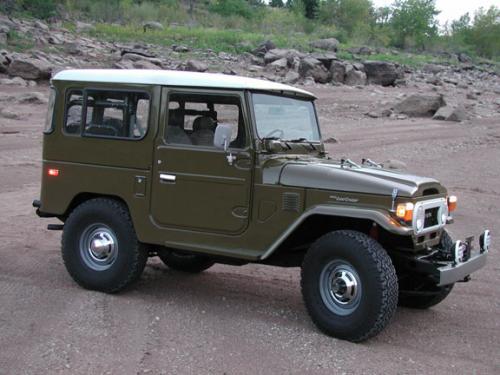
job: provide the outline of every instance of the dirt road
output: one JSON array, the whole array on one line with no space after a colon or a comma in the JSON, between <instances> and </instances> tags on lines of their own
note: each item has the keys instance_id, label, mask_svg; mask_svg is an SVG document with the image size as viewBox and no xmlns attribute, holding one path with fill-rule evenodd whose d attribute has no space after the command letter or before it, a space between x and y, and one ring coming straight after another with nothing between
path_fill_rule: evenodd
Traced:
<instances>
[{"instance_id":1,"label":"dirt road","mask_svg":"<svg viewBox=\"0 0 500 375\"><path fill-rule=\"evenodd\" d=\"M313 326L302 303L299 287L299 270L257 266L234 267L218 265L199 275L187 275L169 270L155 259L151 259L139 283L123 294L109 295L83 290L72 281L64 269L60 255L60 232L49 232L44 229L49 221L37 219L30 202L38 197L41 151L41 132L45 105L19 105L0 103L21 115L19 120L0 120L0 374L87 373L217 374L388 373L500 373L500 258L496 239L486 268L474 275L471 282L457 285L451 295L441 304L425 312L400 308L391 324L377 337L363 344L354 344L326 337ZM410 171L439 178L460 199L451 234L463 238L488 226L496 236L500 233L500 113L459 124L420 119L414 120L372 119L362 115L410 88L312 88L319 97L318 107L324 138L334 137L340 142L327 144L332 157L348 156L356 161L366 156L379 161L395 158L406 163ZM0 92L12 94L33 90L0 87ZM47 87L41 86L37 90L46 93ZM494 100L486 95L485 102Z\"/></svg>"}]
</instances>

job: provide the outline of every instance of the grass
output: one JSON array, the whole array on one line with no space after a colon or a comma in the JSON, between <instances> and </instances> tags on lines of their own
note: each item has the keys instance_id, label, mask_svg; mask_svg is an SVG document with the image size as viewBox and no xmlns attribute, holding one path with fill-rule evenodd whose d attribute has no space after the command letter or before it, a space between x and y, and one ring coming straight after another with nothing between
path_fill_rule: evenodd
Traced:
<instances>
[{"instance_id":1,"label":"grass","mask_svg":"<svg viewBox=\"0 0 500 375\"><path fill-rule=\"evenodd\" d=\"M7 42L9 49L18 52L23 52L28 51L34 48L35 44L34 40L32 36L28 34L21 34L16 31L10 31L8 34L8 38Z\"/></svg>"}]
</instances>

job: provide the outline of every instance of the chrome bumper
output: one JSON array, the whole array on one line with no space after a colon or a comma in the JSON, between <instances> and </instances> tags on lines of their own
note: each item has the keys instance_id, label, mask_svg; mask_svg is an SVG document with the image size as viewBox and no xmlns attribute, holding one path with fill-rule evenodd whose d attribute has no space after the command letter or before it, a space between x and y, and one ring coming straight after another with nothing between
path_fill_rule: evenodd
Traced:
<instances>
[{"instance_id":1,"label":"chrome bumper","mask_svg":"<svg viewBox=\"0 0 500 375\"><path fill-rule=\"evenodd\" d=\"M442 286L451 284L465 279L467 276L483 267L486 263L488 251L483 252L475 255L465 262L438 268L439 276L439 281L438 286Z\"/></svg>"}]
</instances>

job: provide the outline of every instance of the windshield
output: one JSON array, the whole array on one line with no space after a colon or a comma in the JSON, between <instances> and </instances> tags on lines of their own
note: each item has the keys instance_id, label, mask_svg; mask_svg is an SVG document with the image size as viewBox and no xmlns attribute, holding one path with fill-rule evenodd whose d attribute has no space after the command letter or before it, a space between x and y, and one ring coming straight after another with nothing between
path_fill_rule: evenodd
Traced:
<instances>
[{"instance_id":1,"label":"windshield","mask_svg":"<svg viewBox=\"0 0 500 375\"><path fill-rule=\"evenodd\" d=\"M320 136L318 126L312 101L272 95L260 94L252 94L258 136L262 139L267 138L271 138L280 139L288 141L301 141L320 142Z\"/></svg>"}]
</instances>

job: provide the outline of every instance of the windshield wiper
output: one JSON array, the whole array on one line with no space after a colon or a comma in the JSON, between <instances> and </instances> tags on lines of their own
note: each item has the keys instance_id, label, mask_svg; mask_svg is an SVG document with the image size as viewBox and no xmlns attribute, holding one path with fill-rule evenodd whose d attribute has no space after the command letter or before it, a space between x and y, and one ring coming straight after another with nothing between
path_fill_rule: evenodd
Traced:
<instances>
[{"instance_id":1,"label":"windshield wiper","mask_svg":"<svg viewBox=\"0 0 500 375\"><path fill-rule=\"evenodd\" d=\"M295 143L301 143L305 142L310 146L312 150L316 150L316 148L313 143L305 138L301 137L302 138L298 138L290 140L286 140L286 142Z\"/></svg>"}]
</instances>

